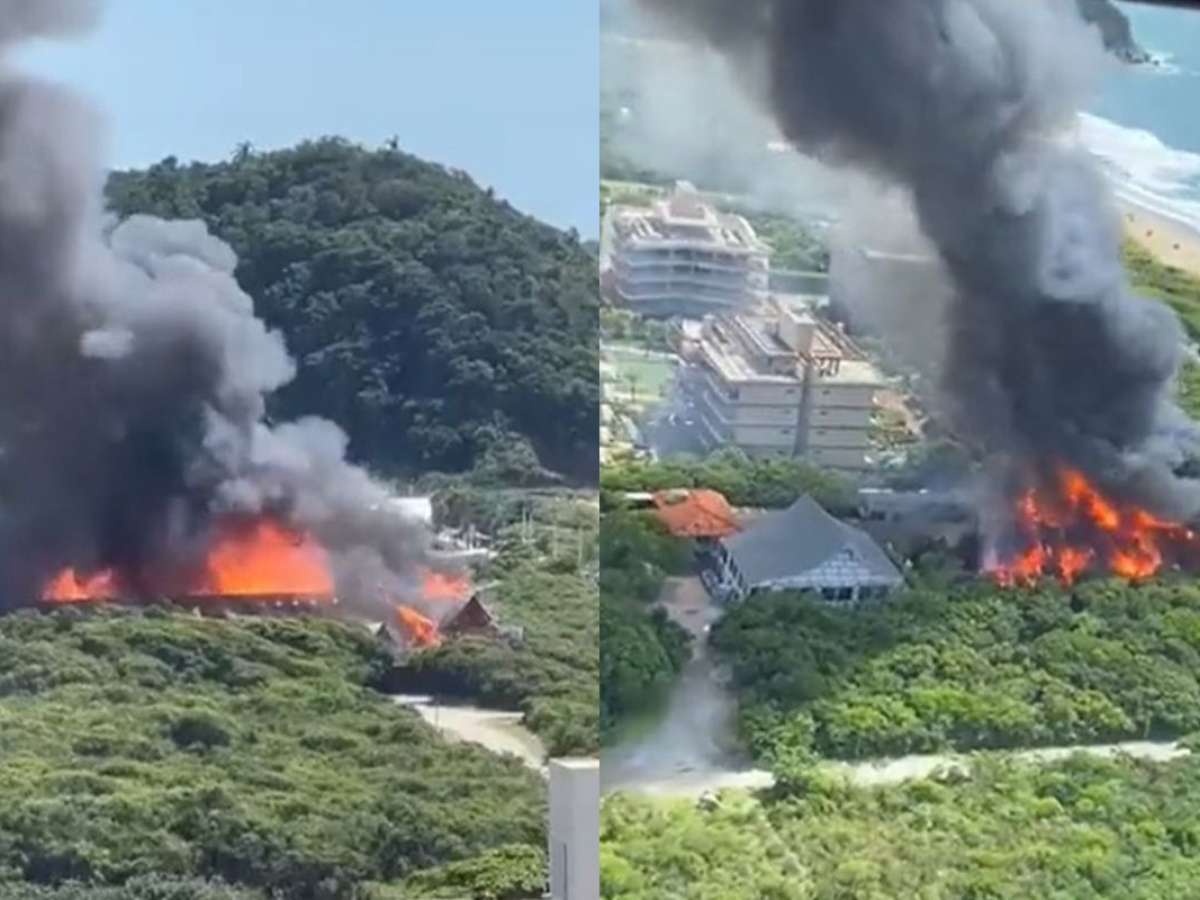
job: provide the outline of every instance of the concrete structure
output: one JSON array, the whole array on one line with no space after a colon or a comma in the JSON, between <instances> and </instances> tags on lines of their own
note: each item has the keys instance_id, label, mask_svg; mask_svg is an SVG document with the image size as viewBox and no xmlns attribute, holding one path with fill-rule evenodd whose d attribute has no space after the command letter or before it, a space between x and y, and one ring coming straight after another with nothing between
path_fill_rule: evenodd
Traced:
<instances>
[{"instance_id":1,"label":"concrete structure","mask_svg":"<svg viewBox=\"0 0 1200 900\"><path fill-rule=\"evenodd\" d=\"M767 514L748 526L740 533L719 542L716 547L718 590L732 600L741 600L756 592L783 590L803 590L817 592L828 602L847 603L880 599L904 583L901 573L869 535L833 517L810 498L802 497L789 508Z\"/></svg>"},{"instance_id":2,"label":"concrete structure","mask_svg":"<svg viewBox=\"0 0 1200 900\"><path fill-rule=\"evenodd\" d=\"M643 315L660 317L679 316L698 317L717 310L744 308L765 297L769 287L769 249L744 217L722 213L705 203L692 185L681 181L668 196L647 208L620 206L610 209L608 227L611 237L610 271L603 273L603 282L617 303Z\"/></svg>"},{"instance_id":3,"label":"concrete structure","mask_svg":"<svg viewBox=\"0 0 1200 900\"><path fill-rule=\"evenodd\" d=\"M549 760L549 823L550 897L554 900L599 900L599 761L595 759L564 759Z\"/></svg>"},{"instance_id":4,"label":"concrete structure","mask_svg":"<svg viewBox=\"0 0 1200 900\"><path fill-rule=\"evenodd\" d=\"M770 301L761 313L707 317L693 355L694 365L684 371L685 387L694 399L705 436L712 446L735 445L751 456L803 456L818 465L854 474L867 468L866 455L876 392L884 384L881 375L837 328L796 307Z\"/></svg>"},{"instance_id":5,"label":"concrete structure","mask_svg":"<svg viewBox=\"0 0 1200 900\"><path fill-rule=\"evenodd\" d=\"M404 496L390 498L391 507L402 517L416 520L429 527L433 527L433 513L432 498L427 496Z\"/></svg>"}]
</instances>

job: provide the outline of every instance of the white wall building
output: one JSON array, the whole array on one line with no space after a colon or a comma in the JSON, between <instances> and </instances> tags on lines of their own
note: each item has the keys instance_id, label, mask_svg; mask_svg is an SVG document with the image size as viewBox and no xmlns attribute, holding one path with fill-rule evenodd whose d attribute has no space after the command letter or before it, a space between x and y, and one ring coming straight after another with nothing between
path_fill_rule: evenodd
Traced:
<instances>
[{"instance_id":1,"label":"white wall building","mask_svg":"<svg viewBox=\"0 0 1200 900\"><path fill-rule=\"evenodd\" d=\"M550 897L554 900L599 900L599 761L595 759L577 759L561 758L549 760L549 823Z\"/></svg>"},{"instance_id":2,"label":"white wall building","mask_svg":"<svg viewBox=\"0 0 1200 900\"><path fill-rule=\"evenodd\" d=\"M770 302L761 314L712 316L704 321L701 338L691 354L696 363L685 375L687 389L695 401L706 439L712 446L735 445L751 456L802 456L821 466L852 473L865 470L876 393L884 381L878 372L837 329L802 310Z\"/></svg>"},{"instance_id":3,"label":"white wall building","mask_svg":"<svg viewBox=\"0 0 1200 900\"><path fill-rule=\"evenodd\" d=\"M667 197L646 208L615 205L610 211L606 229L610 236L610 283L620 305L647 316L699 316L717 310L744 307L766 296L769 283L769 249L744 217L721 213L703 201L693 185L681 181Z\"/></svg>"},{"instance_id":4,"label":"white wall building","mask_svg":"<svg viewBox=\"0 0 1200 900\"><path fill-rule=\"evenodd\" d=\"M880 599L903 584L903 575L869 535L833 517L810 498L802 497L789 508L766 514L739 533L719 542L716 549L719 572L718 588L732 599L740 600L755 592L783 590L804 590L816 592L829 602L846 603Z\"/></svg>"}]
</instances>

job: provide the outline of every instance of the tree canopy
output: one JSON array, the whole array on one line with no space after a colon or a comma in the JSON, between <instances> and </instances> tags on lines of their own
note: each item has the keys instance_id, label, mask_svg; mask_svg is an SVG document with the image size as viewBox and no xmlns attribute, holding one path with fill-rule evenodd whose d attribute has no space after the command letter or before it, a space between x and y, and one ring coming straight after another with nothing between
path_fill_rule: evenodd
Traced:
<instances>
[{"instance_id":1,"label":"tree canopy","mask_svg":"<svg viewBox=\"0 0 1200 900\"><path fill-rule=\"evenodd\" d=\"M756 754L767 763L810 749L827 756L849 758L957 749L1025 747L1182 736L1200 727L1200 586L1181 578L1134 586L1119 580L1090 580L1067 590L1051 582L1032 590L1009 590L981 580L952 589L915 589L882 606L835 610L806 595L782 593L753 597L735 608L712 629L713 646L730 662L746 734Z\"/></svg>"},{"instance_id":2,"label":"tree canopy","mask_svg":"<svg viewBox=\"0 0 1200 900\"><path fill-rule=\"evenodd\" d=\"M607 900L649 900L684 896L698 900L887 900L898 898L929 900L1150 900L1193 896L1200 871L1200 761L1193 757L1163 764L1080 756L1041 766L1002 758L978 760L969 773L875 788L855 788L836 777L815 778L803 793L763 801L738 792L724 793L713 803L659 800L620 795L604 802L601 826L601 896Z\"/></svg>"},{"instance_id":3,"label":"tree canopy","mask_svg":"<svg viewBox=\"0 0 1200 900\"><path fill-rule=\"evenodd\" d=\"M599 398L597 344L599 299L595 256L577 238L523 215L460 172L420 160L393 146L371 151L334 137L268 153L242 146L227 163L182 165L171 157L144 170L112 173L107 198L116 214L148 213L167 217L201 219L239 254L237 277L267 323L281 331L298 362L298 376L271 401L273 416L323 415L340 424L351 437L351 454L380 471L469 470L493 446L529 442L545 466L587 482L595 482Z\"/></svg>"},{"instance_id":4,"label":"tree canopy","mask_svg":"<svg viewBox=\"0 0 1200 900\"><path fill-rule=\"evenodd\" d=\"M655 491L676 488L706 488L718 491L734 506L777 508L789 506L801 495L808 495L832 512L853 511L855 504L854 492L849 483L836 475L799 459L789 458L752 459L736 448L718 450L705 459L678 457L662 460L619 460L606 465L601 474L601 489L608 493Z\"/></svg>"},{"instance_id":5,"label":"tree canopy","mask_svg":"<svg viewBox=\"0 0 1200 900\"><path fill-rule=\"evenodd\" d=\"M667 575L679 573L687 569L690 555L685 542L672 537L647 513L612 510L603 515L600 542L600 719L602 728L610 732L622 717L647 708L678 673L690 657L689 635L660 609L651 608Z\"/></svg>"},{"instance_id":6,"label":"tree canopy","mask_svg":"<svg viewBox=\"0 0 1200 900\"><path fill-rule=\"evenodd\" d=\"M540 777L514 759L498 757L470 744L448 744L415 714L368 687L390 661L377 641L363 628L326 619L197 619L179 612L64 608L51 614L21 612L0 619L0 898L136 900L265 900L270 895L327 900L350 898L361 884L399 885L417 874L498 854L527 859L543 853L545 793Z\"/></svg>"}]
</instances>

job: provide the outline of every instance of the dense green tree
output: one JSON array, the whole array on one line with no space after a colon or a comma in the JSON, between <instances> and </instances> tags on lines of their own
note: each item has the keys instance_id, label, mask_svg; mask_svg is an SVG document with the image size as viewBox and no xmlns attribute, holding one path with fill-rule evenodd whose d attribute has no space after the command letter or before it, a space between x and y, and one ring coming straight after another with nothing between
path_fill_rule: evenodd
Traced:
<instances>
[{"instance_id":1,"label":"dense green tree","mask_svg":"<svg viewBox=\"0 0 1200 900\"><path fill-rule=\"evenodd\" d=\"M617 461L605 466L601 474L601 488L608 493L651 491L674 488L702 487L719 491L733 506L778 508L788 506L803 494L810 495L829 511L842 512L854 509L854 494L850 485L838 476L798 459L751 459L735 448L721 450L702 460L679 457L651 461L637 460Z\"/></svg>"},{"instance_id":2,"label":"dense green tree","mask_svg":"<svg viewBox=\"0 0 1200 900\"><path fill-rule=\"evenodd\" d=\"M561 232L522 214L479 187L464 173L421 161L392 145L373 152L334 137L268 153L240 145L228 163L181 165L172 157L141 171L113 173L108 185L108 201L118 214L148 213L177 218L200 218L239 253L238 279L267 323L282 332L298 362L298 377L272 400L271 412L283 418L317 413L337 421L350 435L352 455L377 469L398 472L468 469L490 452L525 439L543 465L587 482L595 480L599 398L597 370L598 294L595 258L572 233Z\"/></svg>"},{"instance_id":3,"label":"dense green tree","mask_svg":"<svg viewBox=\"0 0 1200 900\"><path fill-rule=\"evenodd\" d=\"M830 774L807 777L802 790L758 798L733 790L701 804L620 795L607 799L602 809L601 896L609 900L651 900L676 896L712 900L891 900L896 897L929 900L1145 900L1193 896L1200 871L1200 761L1193 757L1162 764L1081 756L1042 766L999 757L977 759L970 770L885 787L857 788Z\"/></svg>"},{"instance_id":4,"label":"dense green tree","mask_svg":"<svg viewBox=\"0 0 1200 900\"><path fill-rule=\"evenodd\" d=\"M1049 584L1030 590L1008 590L982 581L945 589L918 588L877 607L834 609L805 594L781 593L753 597L733 609L712 631L711 642L731 665L734 685L740 696L744 731L758 757L771 764L779 748L813 750L830 757L855 757L957 749L1018 747L1180 736L1200 728L1200 588L1183 578L1133 586L1119 580L1085 582L1068 590Z\"/></svg>"},{"instance_id":5,"label":"dense green tree","mask_svg":"<svg viewBox=\"0 0 1200 900\"><path fill-rule=\"evenodd\" d=\"M490 851L540 853L544 838L544 784L520 763L467 744L447 744L418 716L370 688L391 663L381 644L360 626L322 619L199 619L179 612L67 608L51 613L19 612L0 619L0 897L27 900L266 900L271 893L299 900L348 900L363 882L399 884L415 871L473 860Z\"/></svg>"},{"instance_id":6,"label":"dense green tree","mask_svg":"<svg viewBox=\"0 0 1200 900\"><path fill-rule=\"evenodd\" d=\"M602 515L600 541L600 702L601 728L611 730L623 716L643 710L653 703L691 656L689 635L682 627L670 620L663 610L650 605L657 599L665 577L687 571L691 555L686 543L669 535L650 513L613 509Z\"/></svg>"}]
</instances>

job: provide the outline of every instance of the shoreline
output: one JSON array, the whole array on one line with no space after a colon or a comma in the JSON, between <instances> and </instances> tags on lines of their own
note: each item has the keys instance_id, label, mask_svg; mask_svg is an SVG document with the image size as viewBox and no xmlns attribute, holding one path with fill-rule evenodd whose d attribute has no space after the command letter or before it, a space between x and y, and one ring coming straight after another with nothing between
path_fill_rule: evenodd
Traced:
<instances>
[{"instance_id":1,"label":"shoreline","mask_svg":"<svg viewBox=\"0 0 1200 900\"><path fill-rule=\"evenodd\" d=\"M1117 189L1116 201L1125 235L1152 255L1160 262L1200 277L1200 230L1186 223L1138 203Z\"/></svg>"}]
</instances>

